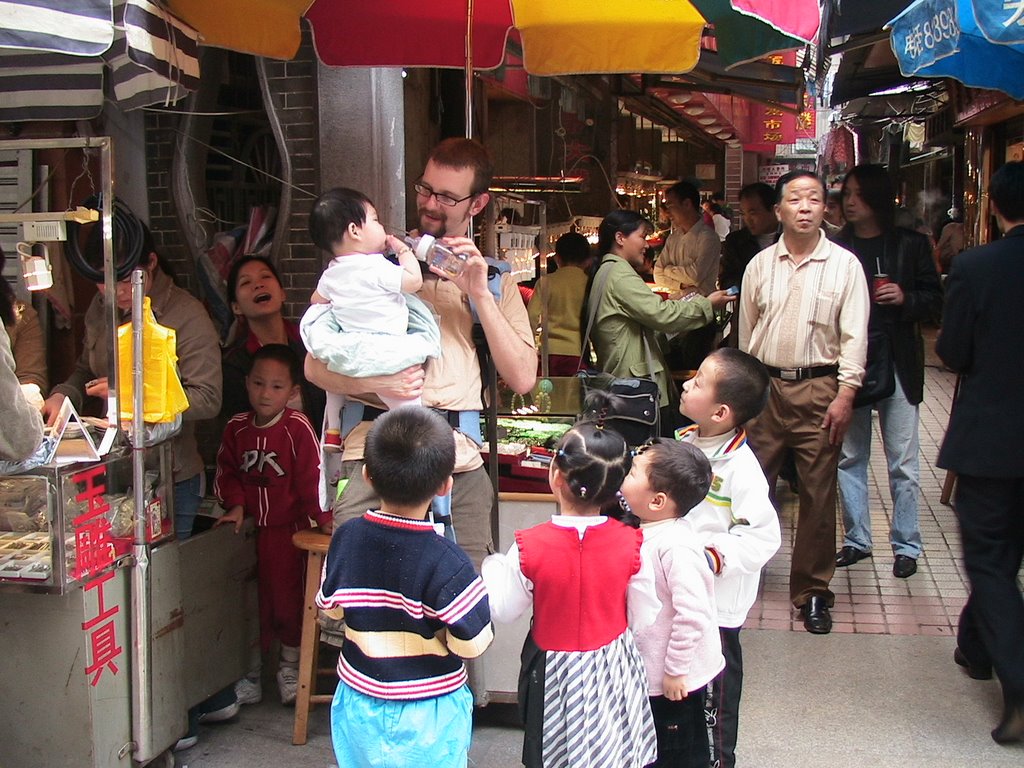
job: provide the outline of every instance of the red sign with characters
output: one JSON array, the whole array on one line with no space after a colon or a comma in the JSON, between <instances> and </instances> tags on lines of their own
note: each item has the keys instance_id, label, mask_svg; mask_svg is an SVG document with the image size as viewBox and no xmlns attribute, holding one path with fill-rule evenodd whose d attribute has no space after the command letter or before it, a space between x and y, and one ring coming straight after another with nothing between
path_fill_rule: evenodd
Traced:
<instances>
[{"instance_id":1,"label":"red sign with characters","mask_svg":"<svg viewBox=\"0 0 1024 768\"><path fill-rule=\"evenodd\" d=\"M776 145L785 145L794 144L798 139L807 138L813 139L816 135L816 113L811 98L805 93L803 97L802 111L795 113L791 110L764 104L752 104L750 118L750 129L751 143L743 145L745 150L774 155L776 150ZM797 53L791 51L770 56L765 60L773 64L795 66Z\"/></svg>"},{"instance_id":2,"label":"red sign with characters","mask_svg":"<svg viewBox=\"0 0 1024 768\"><path fill-rule=\"evenodd\" d=\"M119 612L119 606L106 607L104 586L114 575L114 571L109 571L83 587L86 593L96 590L97 615L82 623L82 629L89 633L89 642L91 662L85 667L85 674L91 677L90 685L96 687L104 670L109 669L112 674L117 675L120 670L114 661L123 653L123 648L118 645L115 618Z\"/></svg>"},{"instance_id":3,"label":"red sign with characters","mask_svg":"<svg viewBox=\"0 0 1024 768\"><path fill-rule=\"evenodd\" d=\"M106 516L110 506L104 494L106 490L106 465L96 465L74 475L70 479L81 489L74 499L85 507L85 511L73 519L76 554L72 575L79 581L103 573L82 587L86 594L95 591L97 610L95 616L82 623L82 630L89 633L89 655L91 659L85 668L85 674L90 677L90 686L96 686L105 670L109 669L112 674L118 674L119 668L115 662L124 650L118 643L115 618L119 612L119 605L106 607L104 586L114 575L114 571L107 570L114 562L114 544L110 531L110 523Z\"/></svg>"},{"instance_id":4,"label":"red sign with characters","mask_svg":"<svg viewBox=\"0 0 1024 768\"><path fill-rule=\"evenodd\" d=\"M75 500L85 506L85 511L73 519L72 524L74 529L76 550L76 561L72 573L75 579L81 580L99 573L111 565L114 559L113 541L110 532L110 523L106 516L110 507L104 495L106 488L106 465L97 465L72 476L70 480L83 489L75 496Z\"/></svg>"}]
</instances>

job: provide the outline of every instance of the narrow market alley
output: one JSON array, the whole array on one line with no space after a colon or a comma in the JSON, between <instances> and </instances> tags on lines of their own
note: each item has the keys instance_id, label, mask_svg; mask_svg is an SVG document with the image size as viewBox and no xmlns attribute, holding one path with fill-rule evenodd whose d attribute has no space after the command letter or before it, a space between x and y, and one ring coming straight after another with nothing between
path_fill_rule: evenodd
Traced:
<instances>
[{"instance_id":1,"label":"narrow market alley","mask_svg":"<svg viewBox=\"0 0 1024 768\"><path fill-rule=\"evenodd\" d=\"M927 341L925 400L921 408L921 526L924 548L918 573L905 581L891 576L892 558L886 545L891 503L886 485L885 464L876 426L870 472L875 557L837 571L831 586L836 594L833 633L825 636L808 635L787 601L788 560L795 528L796 497L779 487L784 546L765 570L760 598L752 610L743 635L745 679L737 757L743 768L816 768L827 765L848 768L956 768L983 764L991 768L1017 767L1024 758L1024 745L1001 747L989 738L1001 708L998 682L970 680L952 661L957 618L967 594L955 514L939 501L945 473L933 466L948 418L955 379L933 355L934 330ZM178 765L193 768L276 768L300 764L309 768L334 766L327 706L311 712L308 745L291 746L292 714L268 694L260 705L243 708L236 721L202 727L198 746L177 755ZM513 705L492 705L478 712L469 764L474 768L513 768L519 764L521 737Z\"/></svg>"}]
</instances>

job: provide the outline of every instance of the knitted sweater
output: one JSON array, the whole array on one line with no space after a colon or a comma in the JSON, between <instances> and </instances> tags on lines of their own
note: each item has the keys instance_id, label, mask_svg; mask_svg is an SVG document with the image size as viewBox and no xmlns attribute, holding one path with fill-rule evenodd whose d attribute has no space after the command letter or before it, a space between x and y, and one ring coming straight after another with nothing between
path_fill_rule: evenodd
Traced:
<instances>
[{"instance_id":1,"label":"knitted sweater","mask_svg":"<svg viewBox=\"0 0 1024 768\"><path fill-rule=\"evenodd\" d=\"M349 520L334 532L315 603L333 617L345 619L345 636L337 667L340 680L366 695L382 699L401 700L427 699L453 692L466 683L466 671L462 659L480 656L493 639L487 593L469 558L458 546L435 533L431 523L392 516L371 510L362 517Z\"/></svg>"}]
</instances>

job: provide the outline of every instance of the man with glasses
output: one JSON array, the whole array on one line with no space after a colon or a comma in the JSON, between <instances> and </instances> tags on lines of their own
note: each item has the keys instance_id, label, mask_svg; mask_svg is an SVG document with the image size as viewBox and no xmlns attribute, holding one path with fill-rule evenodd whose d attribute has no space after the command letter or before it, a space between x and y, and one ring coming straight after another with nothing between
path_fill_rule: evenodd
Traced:
<instances>
[{"instance_id":1,"label":"man with glasses","mask_svg":"<svg viewBox=\"0 0 1024 768\"><path fill-rule=\"evenodd\" d=\"M455 429L457 457L451 501L451 515L457 541L477 567L492 548L490 516L494 491L480 455L479 411L482 407L482 375L473 334L474 322L481 326L495 369L507 386L517 393L530 392L536 381L537 357L527 312L513 280L502 274L499 299L488 286L488 264L467 234L472 217L486 208L493 168L485 147L471 139L449 138L432 149L422 175L413 185L416 195L419 233L432 234L468 260L461 275L440 277L437 272L426 273L419 296L433 307L441 329L442 357L389 376L352 378L329 372L323 363L307 355L306 370L309 380L327 390L344 393L357 402L358 422L344 437L342 476L348 481L334 511L334 526L379 507L378 499L363 476L363 445L372 419L382 412L379 394L405 399L420 396L424 405L439 411ZM348 414L343 419L343 432L355 419Z\"/></svg>"}]
</instances>

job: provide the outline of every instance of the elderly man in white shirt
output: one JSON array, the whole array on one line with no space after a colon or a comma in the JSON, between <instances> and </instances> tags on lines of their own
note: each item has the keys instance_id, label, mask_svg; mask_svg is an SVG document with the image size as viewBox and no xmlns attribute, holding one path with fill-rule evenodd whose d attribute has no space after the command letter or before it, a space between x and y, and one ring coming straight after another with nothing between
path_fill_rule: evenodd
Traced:
<instances>
[{"instance_id":1,"label":"elderly man in white shirt","mask_svg":"<svg viewBox=\"0 0 1024 768\"><path fill-rule=\"evenodd\" d=\"M787 449L793 449L799 480L799 515L790 571L790 594L793 604L802 611L806 631L820 635L831 631L832 621L829 609L835 600L829 586L835 567L837 471L842 439L851 421L853 398L862 381L866 356L869 297L864 272L856 256L828 240L821 228L827 195L822 181L810 171L794 171L782 177L777 184L775 211L784 231L778 242L758 253L747 267L742 284L738 346L763 361L772 377L769 404L747 428L750 444L773 489Z\"/></svg>"}]
</instances>

